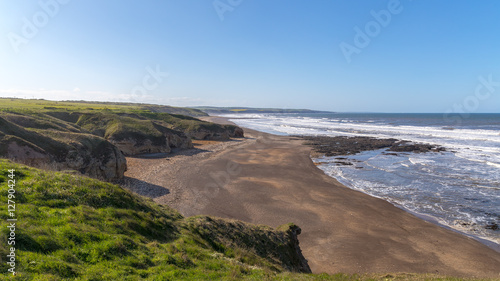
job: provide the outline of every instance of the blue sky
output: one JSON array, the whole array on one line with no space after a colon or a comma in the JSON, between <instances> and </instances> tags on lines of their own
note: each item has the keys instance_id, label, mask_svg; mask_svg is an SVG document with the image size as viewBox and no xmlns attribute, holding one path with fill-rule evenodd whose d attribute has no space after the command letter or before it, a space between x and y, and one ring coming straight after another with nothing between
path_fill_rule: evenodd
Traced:
<instances>
[{"instance_id":1,"label":"blue sky","mask_svg":"<svg viewBox=\"0 0 500 281\"><path fill-rule=\"evenodd\" d=\"M12 1L2 0L0 4L0 96L62 100L96 100L155 103L182 106L200 105L301 108L337 111L406 112L500 112L500 2L492 0L478 1L385 0L377 1L220 0L122 1L67 0Z\"/></svg>"}]
</instances>

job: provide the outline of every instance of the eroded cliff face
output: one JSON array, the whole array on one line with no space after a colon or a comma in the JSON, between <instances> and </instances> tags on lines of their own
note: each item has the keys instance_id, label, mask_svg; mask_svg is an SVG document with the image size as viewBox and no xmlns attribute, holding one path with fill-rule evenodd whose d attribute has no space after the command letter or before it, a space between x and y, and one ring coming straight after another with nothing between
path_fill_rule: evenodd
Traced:
<instances>
[{"instance_id":1,"label":"eroded cliff face","mask_svg":"<svg viewBox=\"0 0 500 281\"><path fill-rule=\"evenodd\" d=\"M203 128L203 127L196 130L190 131L186 133L187 136L199 140L228 140L231 138L240 138L245 136L243 130L239 127L231 125L220 125L220 127L215 129Z\"/></svg>"},{"instance_id":2,"label":"eroded cliff face","mask_svg":"<svg viewBox=\"0 0 500 281\"><path fill-rule=\"evenodd\" d=\"M125 157L118 148L105 140L94 136L90 136L93 140L87 143L73 142L66 145L61 145L59 153L55 154L34 144L18 138L10 136L4 136L0 142L8 148L5 157L14 161L36 167L54 170L74 170L91 177L103 180L110 181L122 179L127 168Z\"/></svg>"},{"instance_id":3,"label":"eroded cliff face","mask_svg":"<svg viewBox=\"0 0 500 281\"><path fill-rule=\"evenodd\" d=\"M50 160L50 156L44 151L38 148L33 147L26 144L18 140L11 138L12 140L4 142L7 148L7 155L6 155L8 159L12 159L18 162L24 163L31 166L38 166L44 163L48 163Z\"/></svg>"},{"instance_id":4,"label":"eroded cliff face","mask_svg":"<svg viewBox=\"0 0 500 281\"><path fill-rule=\"evenodd\" d=\"M184 135L182 135L171 133L165 133L160 137L151 137L140 135L132 135L125 137L111 135L107 140L118 148L124 155L128 156L153 153L170 153L173 148L188 149L193 147L191 140Z\"/></svg>"},{"instance_id":5,"label":"eroded cliff face","mask_svg":"<svg viewBox=\"0 0 500 281\"><path fill-rule=\"evenodd\" d=\"M96 145L90 147L80 143L72 143L73 149L69 150L65 158L61 163L62 167L78 171L91 177L108 181L112 181L122 179L127 168L126 159L122 152L115 146L109 142L103 139L97 139L97 136L93 143Z\"/></svg>"},{"instance_id":6,"label":"eroded cliff face","mask_svg":"<svg viewBox=\"0 0 500 281\"><path fill-rule=\"evenodd\" d=\"M278 267L283 270L294 272L311 273L308 262L302 254L299 244L298 236L301 232L301 228L292 223L286 224L274 229L261 225L257 226L235 220L207 217L209 216L198 216L185 219L189 229L197 229L200 236L206 241L210 241L210 245L223 245L228 248L241 248L253 253L263 258L267 259Z\"/></svg>"},{"instance_id":7,"label":"eroded cliff face","mask_svg":"<svg viewBox=\"0 0 500 281\"><path fill-rule=\"evenodd\" d=\"M124 155L129 156L144 154L151 153L167 153L171 152L171 149L167 142L161 145L154 145L152 141L148 139L144 140L135 139L135 138L130 137L123 139L117 140L113 138L108 139L108 141L117 147Z\"/></svg>"}]
</instances>

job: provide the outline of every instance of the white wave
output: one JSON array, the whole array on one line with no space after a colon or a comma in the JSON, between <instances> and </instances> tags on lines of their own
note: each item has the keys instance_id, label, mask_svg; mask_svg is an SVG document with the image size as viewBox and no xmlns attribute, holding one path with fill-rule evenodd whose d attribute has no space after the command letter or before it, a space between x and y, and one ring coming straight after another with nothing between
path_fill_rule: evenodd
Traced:
<instances>
[{"instance_id":1,"label":"white wave","mask_svg":"<svg viewBox=\"0 0 500 281\"><path fill-rule=\"evenodd\" d=\"M486 160L486 164L490 166L497 167L495 168L500 168L500 164L499 163L495 163L487 161Z\"/></svg>"}]
</instances>

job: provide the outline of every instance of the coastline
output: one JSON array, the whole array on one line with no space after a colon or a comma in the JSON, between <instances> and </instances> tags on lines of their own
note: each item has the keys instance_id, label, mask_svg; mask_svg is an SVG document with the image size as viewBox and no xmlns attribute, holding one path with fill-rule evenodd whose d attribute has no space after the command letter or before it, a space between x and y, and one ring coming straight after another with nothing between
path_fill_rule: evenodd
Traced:
<instances>
[{"instance_id":1,"label":"coastline","mask_svg":"<svg viewBox=\"0 0 500 281\"><path fill-rule=\"evenodd\" d=\"M132 190L153 198L156 202L169 205L187 216L202 214L237 219L258 224L265 224L274 227L284 223L293 222L302 227L302 233L299 237L300 245L314 273L395 273L400 272L431 273L458 276L500 278L500 253L475 240L417 217L385 201L345 187L315 166L309 156L311 149L292 137L277 136L245 129L245 139L215 144L206 144L191 153L182 152L157 159L130 158L127 176L131 181ZM207 117L211 122L228 123L227 119L218 117ZM145 182L146 187L134 186L133 179ZM149 193L144 189L161 190L157 194Z\"/></svg>"},{"instance_id":2,"label":"coastline","mask_svg":"<svg viewBox=\"0 0 500 281\"><path fill-rule=\"evenodd\" d=\"M340 181L336 179L341 184L345 186L354 190L357 190L363 193L378 199L383 200L388 202L394 206L407 212L421 219L429 222L439 226L453 231L470 238L474 239L483 244L496 251L500 253L500 243L486 237L478 235L474 235L473 233L469 233L464 230L457 227L447 224L444 220L434 216L428 214L416 212L409 209L402 205L398 204L395 202L390 202L385 199L351 187L347 184ZM320 168L322 162L314 162ZM316 158L312 156L313 161L322 159Z\"/></svg>"}]
</instances>

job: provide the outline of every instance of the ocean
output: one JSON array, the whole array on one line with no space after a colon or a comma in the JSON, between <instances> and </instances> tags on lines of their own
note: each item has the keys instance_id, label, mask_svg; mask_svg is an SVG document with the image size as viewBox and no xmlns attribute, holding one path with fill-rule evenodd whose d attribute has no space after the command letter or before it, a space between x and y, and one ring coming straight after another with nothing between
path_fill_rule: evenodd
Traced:
<instances>
[{"instance_id":1,"label":"ocean","mask_svg":"<svg viewBox=\"0 0 500 281\"><path fill-rule=\"evenodd\" d=\"M362 113L313 113L309 114L244 114L224 115L237 125L273 134L286 135L361 136L381 138L393 138L415 142L432 144L445 147L447 151L443 152L386 154L384 149L364 152L349 156L327 157L313 159L326 174L333 177L348 187L388 201L397 206L413 213L427 217L444 226L452 228L465 234L484 239L496 243L496 249L500 243L500 114L474 114L450 117L443 114L396 114ZM347 158L353 165L338 165L337 157Z\"/></svg>"}]
</instances>

